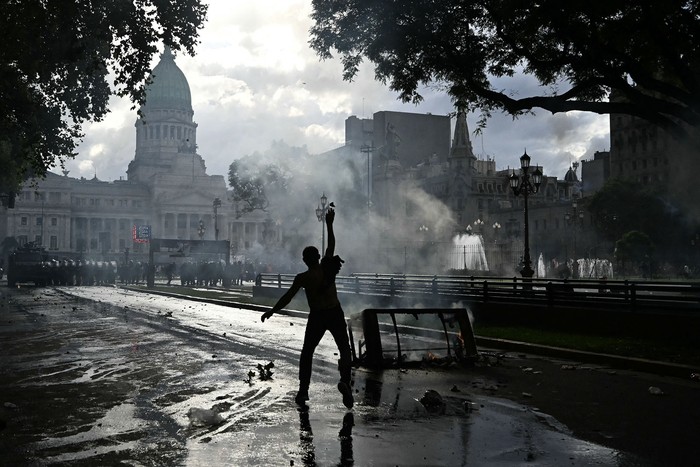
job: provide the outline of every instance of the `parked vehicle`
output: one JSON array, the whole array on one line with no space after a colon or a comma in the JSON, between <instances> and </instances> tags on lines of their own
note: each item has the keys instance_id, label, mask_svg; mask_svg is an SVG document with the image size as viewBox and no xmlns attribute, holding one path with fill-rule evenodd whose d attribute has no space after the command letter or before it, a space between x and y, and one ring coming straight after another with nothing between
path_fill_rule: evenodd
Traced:
<instances>
[{"instance_id":1,"label":"parked vehicle","mask_svg":"<svg viewBox=\"0 0 700 467\"><path fill-rule=\"evenodd\" d=\"M13 287L18 283L32 282L38 286L45 286L49 277L49 258L43 248L28 244L15 250L10 255L8 260L7 277L8 286Z\"/></svg>"}]
</instances>

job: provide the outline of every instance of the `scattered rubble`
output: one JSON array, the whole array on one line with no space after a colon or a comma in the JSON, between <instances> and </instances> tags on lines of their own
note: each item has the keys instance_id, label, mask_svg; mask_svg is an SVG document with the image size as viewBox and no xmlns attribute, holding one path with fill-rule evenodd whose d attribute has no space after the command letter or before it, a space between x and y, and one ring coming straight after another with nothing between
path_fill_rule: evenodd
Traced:
<instances>
[{"instance_id":1,"label":"scattered rubble","mask_svg":"<svg viewBox=\"0 0 700 467\"><path fill-rule=\"evenodd\" d=\"M187 415L190 420L190 425L197 427L218 425L224 421L223 417L217 412L212 410L193 407L188 410Z\"/></svg>"},{"instance_id":2,"label":"scattered rubble","mask_svg":"<svg viewBox=\"0 0 700 467\"><path fill-rule=\"evenodd\" d=\"M419 400L419 401L426 409L429 413L434 414L444 414L446 409L446 404L441 395L435 390L429 389L424 394Z\"/></svg>"},{"instance_id":3,"label":"scattered rubble","mask_svg":"<svg viewBox=\"0 0 700 467\"><path fill-rule=\"evenodd\" d=\"M652 395L660 396L666 394L659 388L654 386L650 386L648 389L648 392Z\"/></svg>"}]
</instances>

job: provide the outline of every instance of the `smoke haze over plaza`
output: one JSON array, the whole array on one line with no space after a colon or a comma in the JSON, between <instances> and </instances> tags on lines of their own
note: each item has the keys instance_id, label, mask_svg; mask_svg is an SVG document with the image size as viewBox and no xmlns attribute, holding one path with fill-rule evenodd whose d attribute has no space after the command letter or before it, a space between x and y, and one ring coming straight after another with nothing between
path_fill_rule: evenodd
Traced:
<instances>
[{"instance_id":1,"label":"smoke haze over plaza","mask_svg":"<svg viewBox=\"0 0 700 467\"><path fill-rule=\"evenodd\" d=\"M198 125L198 152L206 161L207 173L227 175L230 162L243 156L268 150L274 141L284 141L287 145L307 148L310 153L317 154L344 145L344 121L351 115L368 118L375 112L384 110L445 115L455 110L447 94L436 88L424 89L424 101L418 105L401 103L388 87L374 80L372 64L364 63L356 80L348 83L342 80L342 64L336 59L321 61L308 46L311 6L308 0L279 3L269 0L243 4L216 0L210 2L208 17L194 58L178 53L175 60L186 76L191 89L194 120ZM482 135L473 135L478 115L468 115L474 153L480 158L495 158L498 169L520 165L518 159L525 149L548 175L562 177L573 161L592 158L595 151L606 151L610 148L608 117L581 112L553 115L535 108L534 114L514 119L507 115L494 113ZM130 100L113 97L105 120L85 126L85 137L74 159L65 164L71 176L112 180L126 177L126 167L135 154L134 125L137 116ZM520 75L502 84L522 96L534 93L537 86L533 78Z\"/></svg>"}]
</instances>

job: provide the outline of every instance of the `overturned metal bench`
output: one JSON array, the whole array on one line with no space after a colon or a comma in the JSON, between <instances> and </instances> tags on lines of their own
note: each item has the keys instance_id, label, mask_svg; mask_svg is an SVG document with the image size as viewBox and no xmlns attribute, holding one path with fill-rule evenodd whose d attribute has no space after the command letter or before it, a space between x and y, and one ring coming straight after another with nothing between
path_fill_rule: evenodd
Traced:
<instances>
[{"instance_id":1,"label":"overturned metal bench","mask_svg":"<svg viewBox=\"0 0 700 467\"><path fill-rule=\"evenodd\" d=\"M467 363L474 362L478 357L473 331L467 310L463 308L413 308L381 309L371 308L362 311L360 321L351 321L349 328L354 361L356 365L379 368L384 367L401 367L426 363ZM355 348L355 340L358 345L357 352Z\"/></svg>"}]
</instances>

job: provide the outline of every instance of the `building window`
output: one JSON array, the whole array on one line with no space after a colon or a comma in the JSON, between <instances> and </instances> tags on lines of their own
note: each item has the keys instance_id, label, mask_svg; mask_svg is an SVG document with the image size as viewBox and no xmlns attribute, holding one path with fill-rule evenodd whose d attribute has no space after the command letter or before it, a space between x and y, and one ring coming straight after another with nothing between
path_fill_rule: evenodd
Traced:
<instances>
[{"instance_id":1,"label":"building window","mask_svg":"<svg viewBox=\"0 0 700 467\"><path fill-rule=\"evenodd\" d=\"M61 198L61 193L57 192L50 192L48 197L50 202L54 202L56 203L60 202Z\"/></svg>"},{"instance_id":2,"label":"building window","mask_svg":"<svg viewBox=\"0 0 700 467\"><path fill-rule=\"evenodd\" d=\"M125 239L119 239L119 249L123 251L126 247L126 243Z\"/></svg>"},{"instance_id":3,"label":"building window","mask_svg":"<svg viewBox=\"0 0 700 467\"><path fill-rule=\"evenodd\" d=\"M17 240L20 246L23 246L27 244L28 240L26 235L21 235L17 237Z\"/></svg>"},{"instance_id":4,"label":"building window","mask_svg":"<svg viewBox=\"0 0 700 467\"><path fill-rule=\"evenodd\" d=\"M40 235L36 235L35 238L35 244L38 245L42 245L42 236Z\"/></svg>"},{"instance_id":5,"label":"building window","mask_svg":"<svg viewBox=\"0 0 700 467\"><path fill-rule=\"evenodd\" d=\"M53 217L51 219L51 226L57 226L57 218Z\"/></svg>"},{"instance_id":6,"label":"building window","mask_svg":"<svg viewBox=\"0 0 700 467\"><path fill-rule=\"evenodd\" d=\"M43 223L43 218L41 217L37 217L36 220L36 224L37 226L41 226Z\"/></svg>"},{"instance_id":7,"label":"building window","mask_svg":"<svg viewBox=\"0 0 700 467\"><path fill-rule=\"evenodd\" d=\"M35 197L34 196L35 201L42 201L43 199L43 193L39 192L36 192L34 193Z\"/></svg>"},{"instance_id":8,"label":"building window","mask_svg":"<svg viewBox=\"0 0 700 467\"><path fill-rule=\"evenodd\" d=\"M22 216L20 222L21 225L23 226L27 226L28 224L28 218L26 216Z\"/></svg>"},{"instance_id":9,"label":"building window","mask_svg":"<svg viewBox=\"0 0 700 467\"><path fill-rule=\"evenodd\" d=\"M57 250L58 248L58 243L57 236L51 236L50 239L50 246L49 248L53 250Z\"/></svg>"}]
</instances>

